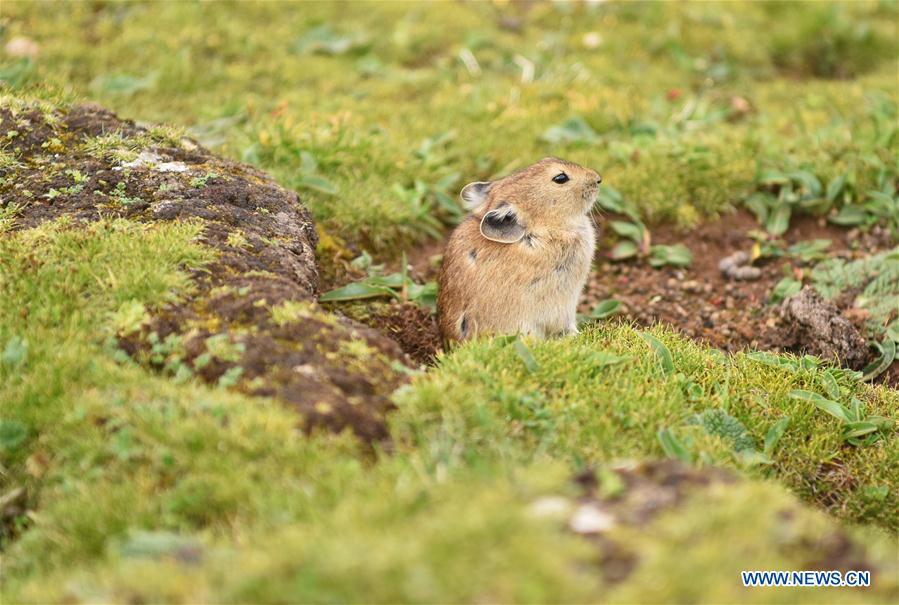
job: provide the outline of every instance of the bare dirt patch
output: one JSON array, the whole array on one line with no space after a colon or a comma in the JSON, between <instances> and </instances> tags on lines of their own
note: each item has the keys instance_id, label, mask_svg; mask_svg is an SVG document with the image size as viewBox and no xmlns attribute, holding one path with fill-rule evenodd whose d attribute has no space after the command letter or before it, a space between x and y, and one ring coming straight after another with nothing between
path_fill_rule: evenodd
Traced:
<instances>
[{"instance_id":1,"label":"bare dirt patch","mask_svg":"<svg viewBox=\"0 0 899 605\"><path fill-rule=\"evenodd\" d=\"M608 256L609 245L601 245L579 309L586 314L600 301L611 298L621 301L623 315L642 325L664 322L675 326L688 336L726 351L766 350L816 354L838 359L857 370L874 356L859 339L845 336L842 347L824 346L822 334L812 334L797 325L795 314L786 313L770 300L774 287L786 276L800 279L807 277L811 266L797 259L784 257L759 261L755 265L759 270L755 279L737 280L724 274L719 267L720 262L738 252L750 252L755 242L748 233L758 227L753 217L746 212L735 212L685 233L664 225L652 229L653 242L664 244L684 243L693 254L693 262L689 268L665 267L656 269L641 261L614 262ZM815 239L829 239L832 243L827 257L852 259L890 248L892 244L887 234L880 232L865 234L831 225L820 219L805 216L796 218L784 238L788 245ZM852 327L866 337L865 317L851 309L851 300L836 300L831 308L831 320L840 322L844 334Z\"/></svg>"},{"instance_id":2,"label":"bare dirt patch","mask_svg":"<svg viewBox=\"0 0 899 605\"><path fill-rule=\"evenodd\" d=\"M407 302L388 305L374 312L371 317L371 324L392 337L412 359L418 363L428 365L433 363L442 346L434 313L428 309L413 303Z\"/></svg>"}]
</instances>

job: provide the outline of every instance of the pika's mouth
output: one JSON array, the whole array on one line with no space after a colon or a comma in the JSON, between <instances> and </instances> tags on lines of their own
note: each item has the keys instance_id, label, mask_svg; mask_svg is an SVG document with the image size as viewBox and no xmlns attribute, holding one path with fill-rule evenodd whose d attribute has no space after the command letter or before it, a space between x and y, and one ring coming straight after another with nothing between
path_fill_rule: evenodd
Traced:
<instances>
[{"instance_id":1,"label":"pika's mouth","mask_svg":"<svg viewBox=\"0 0 899 605\"><path fill-rule=\"evenodd\" d=\"M592 185L584 189L583 193L584 209L584 214L589 213L596 202L598 194L598 185Z\"/></svg>"}]
</instances>

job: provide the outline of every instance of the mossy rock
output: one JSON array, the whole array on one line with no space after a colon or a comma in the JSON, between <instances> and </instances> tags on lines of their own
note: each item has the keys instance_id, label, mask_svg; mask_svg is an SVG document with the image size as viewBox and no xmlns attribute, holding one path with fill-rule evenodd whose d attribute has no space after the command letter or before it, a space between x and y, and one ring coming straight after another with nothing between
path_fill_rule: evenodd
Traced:
<instances>
[{"instance_id":1,"label":"mossy rock","mask_svg":"<svg viewBox=\"0 0 899 605\"><path fill-rule=\"evenodd\" d=\"M120 345L133 357L180 380L194 376L251 394L274 397L297 409L305 428L349 429L369 441L387 437L383 416L392 406L387 396L405 379L394 365L407 359L393 341L370 328L323 311L314 303L318 292L318 271L315 254L318 237L311 215L295 193L282 188L262 172L240 163L218 158L193 141L163 127L146 127L118 119L113 113L94 105L59 107L5 97L0 105L0 131L7 141L0 176L4 232L21 231L62 217L73 220L72 229L84 222L121 218L144 223L176 221L200 223L200 242L215 251L215 261L192 274L194 290L187 299L148 315L138 302L124 303L118 314Z\"/></svg>"}]
</instances>

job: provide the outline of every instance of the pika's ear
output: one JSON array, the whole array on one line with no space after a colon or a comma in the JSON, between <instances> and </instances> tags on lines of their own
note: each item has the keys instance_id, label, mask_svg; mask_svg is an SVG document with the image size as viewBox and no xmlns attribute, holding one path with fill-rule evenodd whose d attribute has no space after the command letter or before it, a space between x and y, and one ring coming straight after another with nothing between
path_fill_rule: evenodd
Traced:
<instances>
[{"instance_id":1,"label":"pika's ear","mask_svg":"<svg viewBox=\"0 0 899 605\"><path fill-rule=\"evenodd\" d=\"M504 204L499 207L486 213L483 218L480 224L480 231L483 237L494 242L511 244L521 240L525 234L525 228L520 222L519 218L512 206L508 204Z\"/></svg>"},{"instance_id":2,"label":"pika's ear","mask_svg":"<svg viewBox=\"0 0 899 605\"><path fill-rule=\"evenodd\" d=\"M463 204L467 210L472 210L478 207L485 201L493 182L472 182L465 186L462 190L460 195L464 203Z\"/></svg>"}]
</instances>

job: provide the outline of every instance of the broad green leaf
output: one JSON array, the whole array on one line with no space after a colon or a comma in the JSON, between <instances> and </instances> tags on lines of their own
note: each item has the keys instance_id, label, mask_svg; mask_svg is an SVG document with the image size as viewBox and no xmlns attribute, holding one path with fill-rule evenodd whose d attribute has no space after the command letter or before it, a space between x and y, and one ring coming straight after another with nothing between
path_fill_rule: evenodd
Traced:
<instances>
[{"instance_id":1,"label":"broad green leaf","mask_svg":"<svg viewBox=\"0 0 899 605\"><path fill-rule=\"evenodd\" d=\"M139 91L146 90L154 87L157 79L156 74L151 74L144 77L133 76L128 74L106 74L96 78L91 82L91 87L96 91L127 96L131 95Z\"/></svg>"},{"instance_id":2,"label":"broad green leaf","mask_svg":"<svg viewBox=\"0 0 899 605\"><path fill-rule=\"evenodd\" d=\"M766 185L784 185L790 183L790 178L783 172L769 169L762 172L758 180L759 183Z\"/></svg>"},{"instance_id":3,"label":"broad green leaf","mask_svg":"<svg viewBox=\"0 0 899 605\"><path fill-rule=\"evenodd\" d=\"M788 416L781 419L770 428L766 434L764 445L764 453L769 456L772 455L778 443L785 433L792 419Z\"/></svg>"},{"instance_id":4,"label":"broad green leaf","mask_svg":"<svg viewBox=\"0 0 899 605\"><path fill-rule=\"evenodd\" d=\"M533 373L537 371L539 367L530 350L520 338L516 338L513 342L513 346L517 354L521 359L529 373Z\"/></svg>"},{"instance_id":5,"label":"broad green leaf","mask_svg":"<svg viewBox=\"0 0 899 605\"><path fill-rule=\"evenodd\" d=\"M778 282L774 287L769 297L769 302L773 304L779 304L791 296L795 295L801 290L802 286L801 282L790 277L785 277Z\"/></svg>"},{"instance_id":6,"label":"broad green leaf","mask_svg":"<svg viewBox=\"0 0 899 605\"><path fill-rule=\"evenodd\" d=\"M442 177L435 183L434 188L441 191L446 191L454 187L461 177L461 173L457 172L453 172L446 175Z\"/></svg>"},{"instance_id":7,"label":"broad green leaf","mask_svg":"<svg viewBox=\"0 0 899 605\"><path fill-rule=\"evenodd\" d=\"M747 353L745 357L772 367L785 368L795 372L799 369L797 364L794 360L766 352L762 351Z\"/></svg>"},{"instance_id":8,"label":"broad green leaf","mask_svg":"<svg viewBox=\"0 0 899 605\"><path fill-rule=\"evenodd\" d=\"M829 202L833 203L844 189L847 177L846 174L841 174L830 181L827 188L826 198Z\"/></svg>"},{"instance_id":9,"label":"broad green leaf","mask_svg":"<svg viewBox=\"0 0 899 605\"><path fill-rule=\"evenodd\" d=\"M560 124L549 128L545 131L541 137L545 141L554 144L583 143L592 143L599 140L599 136L587 122L581 116L573 116Z\"/></svg>"},{"instance_id":10,"label":"broad green leaf","mask_svg":"<svg viewBox=\"0 0 899 605\"><path fill-rule=\"evenodd\" d=\"M876 424L864 421L857 421L846 424L845 438L855 438L876 432L880 429Z\"/></svg>"},{"instance_id":11,"label":"broad green leaf","mask_svg":"<svg viewBox=\"0 0 899 605\"><path fill-rule=\"evenodd\" d=\"M644 332L639 332L640 336L651 346L665 374L671 375L675 370L673 359L669 349L661 341L651 334Z\"/></svg>"},{"instance_id":12,"label":"broad green leaf","mask_svg":"<svg viewBox=\"0 0 899 605\"><path fill-rule=\"evenodd\" d=\"M832 243L830 239L817 239L799 242L791 246L787 250L788 254L806 262L808 262L828 257L825 253Z\"/></svg>"},{"instance_id":13,"label":"broad green leaf","mask_svg":"<svg viewBox=\"0 0 899 605\"><path fill-rule=\"evenodd\" d=\"M0 67L0 82L4 82L14 89L19 88L30 80L35 70L35 62L30 58L25 57L14 62L5 62Z\"/></svg>"},{"instance_id":14,"label":"broad green leaf","mask_svg":"<svg viewBox=\"0 0 899 605\"><path fill-rule=\"evenodd\" d=\"M742 465L750 467L760 465L768 465L773 464L773 461L768 454L752 449L746 449L733 452L736 458Z\"/></svg>"},{"instance_id":15,"label":"broad green leaf","mask_svg":"<svg viewBox=\"0 0 899 605\"><path fill-rule=\"evenodd\" d=\"M897 345L895 340L888 338L881 343L875 343L875 347L879 350L880 354L879 358L867 366L862 370L863 374L863 380L872 380L887 370L896 358L896 351Z\"/></svg>"},{"instance_id":16,"label":"broad green leaf","mask_svg":"<svg viewBox=\"0 0 899 605\"><path fill-rule=\"evenodd\" d=\"M856 226L864 224L868 221L869 216L863 207L855 205L848 205L842 207L837 214L828 218L829 221L840 226Z\"/></svg>"},{"instance_id":17,"label":"broad green leaf","mask_svg":"<svg viewBox=\"0 0 899 605\"><path fill-rule=\"evenodd\" d=\"M313 154L304 150L300 152L300 169L303 174L310 175L314 174L318 169L318 163Z\"/></svg>"},{"instance_id":18,"label":"broad green leaf","mask_svg":"<svg viewBox=\"0 0 899 605\"><path fill-rule=\"evenodd\" d=\"M383 286L373 286L363 282L355 282L328 292L322 295L319 299L322 302L333 302L364 299L385 296L392 296L393 292L390 288Z\"/></svg>"},{"instance_id":19,"label":"broad green leaf","mask_svg":"<svg viewBox=\"0 0 899 605\"><path fill-rule=\"evenodd\" d=\"M644 237L645 227L640 223L634 223L623 221L610 221L610 227L619 235L630 239L637 243L643 242Z\"/></svg>"},{"instance_id":20,"label":"broad green leaf","mask_svg":"<svg viewBox=\"0 0 899 605\"><path fill-rule=\"evenodd\" d=\"M693 460L693 456L682 442L676 438L670 429L666 428L658 431L657 436L663 450L668 457L678 459L687 464L691 464Z\"/></svg>"},{"instance_id":21,"label":"broad green leaf","mask_svg":"<svg viewBox=\"0 0 899 605\"><path fill-rule=\"evenodd\" d=\"M27 359L28 349L28 342L19 336L12 336L7 342L0 356L0 363L12 366L17 366L22 364Z\"/></svg>"},{"instance_id":22,"label":"broad green leaf","mask_svg":"<svg viewBox=\"0 0 899 605\"><path fill-rule=\"evenodd\" d=\"M891 195L883 192L873 190L867 192L868 199L866 203L871 202L875 202L875 207L887 212L894 207L895 201Z\"/></svg>"},{"instance_id":23,"label":"broad green leaf","mask_svg":"<svg viewBox=\"0 0 899 605\"><path fill-rule=\"evenodd\" d=\"M819 394L813 392L802 390L794 390L789 393L791 398L813 403L815 406L847 424L852 421L851 414L845 407L838 403L827 399Z\"/></svg>"},{"instance_id":24,"label":"broad green leaf","mask_svg":"<svg viewBox=\"0 0 899 605\"><path fill-rule=\"evenodd\" d=\"M756 216L757 221L761 224L766 224L770 209L775 202L774 197L765 192L756 192L746 199L744 203L747 208Z\"/></svg>"},{"instance_id":25,"label":"broad green leaf","mask_svg":"<svg viewBox=\"0 0 899 605\"><path fill-rule=\"evenodd\" d=\"M359 33L343 34L337 33L328 23L309 29L296 39L293 45L294 52L305 54L341 55L351 52L363 52L368 45L367 37Z\"/></svg>"},{"instance_id":26,"label":"broad green leaf","mask_svg":"<svg viewBox=\"0 0 899 605\"><path fill-rule=\"evenodd\" d=\"M410 282L408 288L408 296L409 300L430 308L433 310L436 309L436 303L438 288L436 282L431 282L421 285Z\"/></svg>"},{"instance_id":27,"label":"broad green leaf","mask_svg":"<svg viewBox=\"0 0 899 605\"><path fill-rule=\"evenodd\" d=\"M24 442L28 435L28 430L26 426L17 420L0 420L0 450L7 451L14 450Z\"/></svg>"},{"instance_id":28,"label":"broad green leaf","mask_svg":"<svg viewBox=\"0 0 899 605\"><path fill-rule=\"evenodd\" d=\"M856 397L852 397L849 410L849 417L851 421L855 422L863 420L863 415L862 404L860 400Z\"/></svg>"},{"instance_id":29,"label":"broad green leaf","mask_svg":"<svg viewBox=\"0 0 899 605\"><path fill-rule=\"evenodd\" d=\"M621 214L625 213L625 208L624 201L620 193L612 187L607 185L602 185L599 189L597 197L597 205L604 210Z\"/></svg>"},{"instance_id":30,"label":"broad green leaf","mask_svg":"<svg viewBox=\"0 0 899 605\"><path fill-rule=\"evenodd\" d=\"M618 312L621 305L620 301L612 299L607 299L597 304L590 313L590 317L594 319L602 319L610 316Z\"/></svg>"},{"instance_id":31,"label":"broad green leaf","mask_svg":"<svg viewBox=\"0 0 899 605\"><path fill-rule=\"evenodd\" d=\"M691 251L684 244L676 244L674 245L656 245L651 247L649 261L651 266L656 267L667 265L682 267L687 267L691 265L693 259Z\"/></svg>"},{"instance_id":32,"label":"broad green leaf","mask_svg":"<svg viewBox=\"0 0 899 605\"><path fill-rule=\"evenodd\" d=\"M402 288L406 280L401 273L394 273L384 276L375 276L371 277L364 282L372 286L381 286L396 289Z\"/></svg>"},{"instance_id":33,"label":"broad green leaf","mask_svg":"<svg viewBox=\"0 0 899 605\"><path fill-rule=\"evenodd\" d=\"M885 500L889 493L889 487L885 485L876 486L871 485L863 487L862 491L863 496L868 500L879 501Z\"/></svg>"},{"instance_id":34,"label":"broad green leaf","mask_svg":"<svg viewBox=\"0 0 899 605\"><path fill-rule=\"evenodd\" d=\"M886 336L895 342L899 343L899 319L892 322L886 329Z\"/></svg>"},{"instance_id":35,"label":"broad green leaf","mask_svg":"<svg viewBox=\"0 0 899 605\"><path fill-rule=\"evenodd\" d=\"M820 374L821 382L830 398L835 400L841 398L841 391L838 382L831 372L825 372Z\"/></svg>"},{"instance_id":36,"label":"broad green leaf","mask_svg":"<svg viewBox=\"0 0 899 605\"><path fill-rule=\"evenodd\" d=\"M636 256L638 249L637 243L627 240L617 243L611 250L610 255L613 260L622 260Z\"/></svg>"},{"instance_id":37,"label":"broad green leaf","mask_svg":"<svg viewBox=\"0 0 899 605\"><path fill-rule=\"evenodd\" d=\"M323 177L315 175L302 175L297 182L297 186L300 187L315 190L330 195L334 195L340 192L339 191L338 187Z\"/></svg>"},{"instance_id":38,"label":"broad green leaf","mask_svg":"<svg viewBox=\"0 0 899 605\"><path fill-rule=\"evenodd\" d=\"M629 356L620 356L607 351L596 351L584 360L586 365L594 369L600 369L605 367L622 363L631 359Z\"/></svg>"},{"instance_id":39,"label":"broad green leaf","mask_svg":"<svg viewBox=\"0 0 899 605\"><path fill-rule=\"evenodd\" d=\"M795 171L788 174L792 181L797 182L800 184L803 190L803 197L812 198L816 198L820 196L822 192L822 186L820 180L812 173L805 171Z\"/></svg>"},{"instance_id":40,"label":"broad green leaf","mask_svg":"<svg viewBox=\"0 0 899 605\"><path fill-rule=\"evenodd\" d=\"M768 217L765 227L768 232L774 235L783 235L789 227L792 210L790 206L786 204L779 204Z\"/></svg>"}]
</instances>

